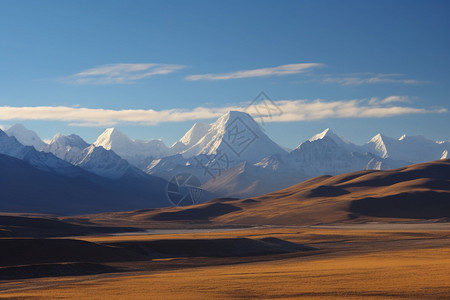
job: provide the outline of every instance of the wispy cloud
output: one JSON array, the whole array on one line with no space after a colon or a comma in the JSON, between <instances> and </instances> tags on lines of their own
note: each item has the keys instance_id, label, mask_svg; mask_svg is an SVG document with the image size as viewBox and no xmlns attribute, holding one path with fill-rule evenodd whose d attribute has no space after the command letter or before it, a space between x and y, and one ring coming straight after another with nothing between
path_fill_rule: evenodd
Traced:
<instances>
[{"instance_id":1,"label":"wispy cloud","mask_svg":"<svg viewBox=\"0 0 450 300\"><path fill-rule=\"evenodd\" d=\"M369 100L369 104L373 105L382 104L387 104L391 103L400 102L406 103L411 102L411 101L408 96L390 96L383 99L384 98L373 97Z\"/></svg>"},{"instance_id":2,"label":"wispy cloud","mask_svg":"<svg viewBox=\"0 0 450 300\"><path fill-rule=\"evenodd\" d=\"M148 63L146 64L135 64L120 63L116 64L112 64L100 66L85 70L65 78L64 81L69 83L82 85L85 84L127 84L134 83L138 80L155 75L162 75L171 73L186 67L181 65Z\"/></svg>"},{"instance_id":3,"label":"wispy cloud","mask_svg":"<svg viewBox=\"0 0 450 300\"><path fill-rule=\"evenodd\" d=\"M304 100L296 100L292 101L286 100L276 102L284 114L265 119L265 121L280 122L303 121L320 120L330 118L380 118L391 117L410 114L439 113L446 113L447 109L443 108L437 109L432 109L418 108L406 106L392 106L379 103L375 105L370 104L368 100L347 100L326 102L319 99L314 101Z\"/></svg>"},{"instance_id":4,"label":"wispy cloud","mask_svg":"<svg viewBox=\"0 0 450 300\"><path fill-rule=\"evenodd\" d=\"M264 68L248 70L243 70L227 73L223 73L213 74L215 73L192 75L186 76L185 79L190 81L203 80L224 80L245 78L260 77L280 76L294 74L302 73L308 71L309 69L324 66L320 63L299 63L297 64L288 64L275 67Z\"/></svg>"},{"instance_id":5,"label":"wispy cloud","mask_svg":"<svg viewBox=\"0 0 450 300\"><path fill-rule=\"evenodd\" d=\"M352 74L334 75L325 75L317 80L323 83L334 83L339 84L343 86L350 86L366 84L392 83L411 85L426 83L426 81L422 81L413 79L409 79L401 78L405 75L401 74L387 74L365 73L350 73Z\"/></svg>"},{"instance_id":6,"label":"wispy cloud","mask_svg":"<svg viewBox=\"0 0 450 300\"><path fill-rule=\"evenodd\" d=\"M41 120L66 122L73 126L101 127L112 126L119 123L131 123L145 125L153 125L166 122L177 122L206 119L214 119L231 110L245 111L248 103L244 103L239 105L223 107L198 107L193 109L145 110L118 110L60 106L56 107L45 106L33 107L14 107L6 106L0 107L0 120L8 121L13 120ZM311 100L281 100L273 102L284 113L274 116L267 116L265 122L284 122L317 120L331 118L380 118L397 116L409 114L442 113L447 113L447 109L443 108L434 109L395 105L391 104L399 101L392 101L400 96L391 96L374 102L373 99L362 99L331 101L326 101L321 99ZM250 107L246 112L260 117L264 110L260 108Z\"/></svg>"}]
</instances>

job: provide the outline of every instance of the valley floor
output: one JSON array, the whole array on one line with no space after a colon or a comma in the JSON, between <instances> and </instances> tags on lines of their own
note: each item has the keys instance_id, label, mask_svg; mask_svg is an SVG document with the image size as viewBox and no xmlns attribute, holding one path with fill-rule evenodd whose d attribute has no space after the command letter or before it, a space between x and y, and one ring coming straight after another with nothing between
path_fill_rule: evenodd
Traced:
<instances>
[{"instance_id":1,"label":"valley floor","mask_svg":"<svg viewBox=\"0 0 450 300\"><path fill-rule=\"evenodd\" d=\"M143 262L118 262L108 264L122 270L121 272L84 276L54 277L0 281L0 298L15 299L343 299L448 299L450 292L450 224L446 223L431 224L406 224L390 226L382 224L330 226L325 227L261 228L221 232L156 235L77 237L73 238L98 243L194 239L248 238L252 239L275 238L313 247L319 250L257 256L223 257L178 257L159 259Z\"/></svg>"}]
</instances>

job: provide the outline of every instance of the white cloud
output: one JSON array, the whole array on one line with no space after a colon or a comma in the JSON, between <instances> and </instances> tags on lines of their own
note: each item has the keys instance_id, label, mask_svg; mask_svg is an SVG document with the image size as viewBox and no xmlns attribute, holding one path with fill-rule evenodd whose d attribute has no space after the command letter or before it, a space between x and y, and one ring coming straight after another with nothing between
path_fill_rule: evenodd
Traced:
<instances>
[{"instance_id":1,"label":"white cloud","mask_svg":"<svg viewBox=\"0 0 450 300\"><path fill-rule=\"evenodd\" d=\"M381 99L381 103L385 104L385 103L402 102L410 102L409 97L405 96L390 96L388 97L387 97L382 100Z\"/></svg>"},{"instance_id":2,"label":"white cloud","mask_svg":"<svg viewBox=\"0 0 450 300\"><path fill-rule=\"evenodd\" d=\"M100 66L85 70L65 78L64 81L69 83L78 84L128 84L136 82L136 81L150 76L168 74L184 68L186 66L170 64L158 64L154 63L144 64L133 64L120 63L116 64L112 64Z\"/></svg>"},{"instance_id":3,"label":"white cloud","mask_svg":"<svg viewBox=\"0 0 450 300\"><path fill-rule=\"evenodd\" d=\"M266 121L278 122L305 121L317 120L331 118L379 118L390 117L408 114L439 113L447 112L447 109L429 109L399 106L394 106L372 105L366 100L352 100L325 102L321 99L312 101L305 100L283 101L277 101L277 104L283 112L283 115L273 116Z\"/></svg>"},{"instance_id":4,"label":"white cloud","mask_svg":"<svg viewBox=\"0 0 450 300\"><path fill-rule=\"evenodd\" d=\"M6 106L0 107L0 120L8 121L13 120L39 120L68 122L70 126L103 127L112 126L118 123L131 123L145 125L153 125L166 122L178 122L194 120L213 119L218 117L231 110L238 110L243 111L247 108L245 104L225 107L199 107L192 109L173 109L156 111L151 109L147 110L132 109L126 110L79 108L63 106L55 107L48 106L32 107L12 107ZM385 101L391 97L375 102L370 99L327 101L321 99L311 100L284 100L274 101L282 113L273 115L269 112L264 116L264 107L257 108L252 106L246 111L256 117L263 115L265 122L284 122L317 120L331 118L377 118L390 117L408 114L441 113L447 113L446 108L434 109L418 108L407 106L396 106L391 104L392 100Z\"/></svg>"},{"instance_id":5,"label":"white cloud","mask_svg":"<svg viewBox=\"0 0 450 300\"><path fill-rule=\"evenodd\" d=\"M373 105L382 104L387 104L391 103L400 102L406 103L411 102L408 96L390 96L383 99L377 98L379 97L374 97L369 100L369 104Z\"/></svg>"},{"instance_id":6,"label":"white cloud","mask_svg":"<svg viewBox=\"0 0 450 300\"><path fill-rule=\"evenodd\" d=\"M260 77L279 76L302 73L307 71L312 68L319 67L323 66L323 64L317 63L300 63L296 64L288 64L275 67L264 68L248 70L242 70L229 73L214 74L212 73L207 74L191 75L185 77L186 80L194 81L199 80L224 80L244 78Z\"/></svg>"},{"instance_id":7,"label":"white cloud","mask_svg":"<svg viewBox=\"0 0 450 300\"><path fill-rule=\"evenodd\" d=\"M413 79L398 78L404 75L400 74L386 74L364 73L351 73L353 74L335 75L326 75L318 81L325 83L335 83L339 84L343 86L350 86L366 84L391 83L405 84L409 85L426 83L425 81L421 81Z\"/></svg>"}]
</instances>

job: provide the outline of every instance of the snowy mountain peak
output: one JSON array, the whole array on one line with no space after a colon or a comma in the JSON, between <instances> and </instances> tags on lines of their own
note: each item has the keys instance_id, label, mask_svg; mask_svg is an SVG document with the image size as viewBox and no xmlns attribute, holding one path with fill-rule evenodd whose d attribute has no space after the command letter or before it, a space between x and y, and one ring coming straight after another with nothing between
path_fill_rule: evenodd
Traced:
<instances>
[{"instance_id":1,"label":"snowy mountain peak","mask_svg":"<svg viewBox=\"0 0 450 300\"><path fill-rule=\"evenodd\" d=\"M115 128L108 128L100 135L94 143L95 146L101 146L107 150L111 150L115 146L112 144L116 144L121 148L132 142L132 141L129 137L124 134L119 130Z\"/></svg>"},{"instance_id":2,"label":"snowy mountain peak","mask_svg":"<svg viewBox=\"0 0 450 300\"><path fill-rule=\"evenodd\" d=\"M309 139L310 142L321 139L323 139L325 136L332 137L336 136L333 131L329 128L327 128L322 132L315 135Z\"/></svg>"},{"instance_id":3,"label":"snowy mountain peak","mask_svg":"<svg viewBox=\"0 0 450 300\"><path fill-rule=\"evenodd\" d=\"M378 145L384 144L383 145L387 144L391 144L396 142L399 141L395 139L384 135L380 133L377 133L373 138L369 140L368 144L371 143ZM403 139L407 138L406 134L405 137Z\"/></svg>"},{"instance_id":4,"label":"snowy mountain peak","mask_svg":"<svg viewBox=\"0 0 450 300\"><path fill-rule=\"evenodd\" d=\"M208 124L197 122L192 127L181 139L174 143L171 147L172 152L175 153L180 153L188 149L192 146L196 144L200 139L204 137L212 125Z\"/></svg>"},{"instance_id":5,"label":"snowy mountain peak","mask_svg":"<svg viewBox=\"0 0 450 300\"><path fill-rule=\"evenodd\" d=\"M399 141L410 142L431 142L435 143L435 142L428 139L423 135L407 136L405 133L399 140Z\"/></svg>"},{"instance_id":6,"label":"snowy mountain peak","mask_svg":"<svg viewBox=\"0 0 450 300\"><path fill-rule=\"evenodd\" d=\"M137 176L144 176L143 172L135 167L131 166L128 162L119 156L111 150L107 150L100 146L89 145L82 152L79 160L76 164L84 169L101 176L115 179L120 178L124 176L130 175Z\"/></svg>"},{"instance_id":7,"label":"snowy mountain peak","mask_svg":"<svg viewBox=\"0 0 450 300\"><path fill-rule=\"evenodd\" d=\"M322 132L317 134L310 138L307 142L313 142L331 140L336 144L339 146L344 148L350 151L354 151L358 147L347 140L342 137L341 137L336 134L329 128L328 128L323 131ZM298 148L303 144L301 144L296 148Z\"/></svg>"},{"instance_id":8,"label":"snowy mountain peak","mask_svg":"<svg viewBox=\"0 0 450 300\"><path fill-rule=\"evenodd\" d=\"M113 137L117 138L118 137L125 137L129 138L127 136L118 129L116 128L107 128L104 133L105 133L110 136Z\"/></svg>"},{"instance_id":9,"label":"snowy mountain peak","mask_svg":"<svg viewBox=\"0 0 450 300\"><path fill-rule=\"evenodd\" d=\"M222 116L228 116L229 118L240 117L244 117L253 119L250 114L247 113L242 111L235 110L231 110L229 111Z\"/></svg>"},{"instance_id":10,"label":"snowy mountain peak","mask_svg":"<svg viewBox=\"0 0 450 300\"><path fill-rule=\"evenodd\" d=\"M0 130L0 154L11 156L27 162L28 163L41 170L55 172L71 176L78 176L82 170L78 168L76 168L68 162L63 161L52 154L38 151L32 146L25 146L18 141L14 136L9 136Z\"/></svg>"},{"instance_id":11,"label":"snowy mountain peak","mask_svg":"<svg viewBox=\"0 0 450 300\"><path fill-rule=\"evenodd\" d=\"M93 145L98 147L101 146L107 150L112 150L120 156L136 166L140 168L145 168L151 160L162 157L168 154L168 147L160 140L150 140L146 141L138 140L133 140L116 128L107 128L96 140Z\"/></svg>"},{"instance_id":12,"label":"snowy mountain peak","mask_svg":"<svg viewBox=\"0 0 450 300\"><path fill-rule=\"evenodd\" d=\"M383 158L389 157L390 159L401 160L412 163L416 163L434 160L442 156L443 151L447 149L448 145L447 143L440 144L434 141L428 139L422 135L412 136L404 135L399 139L390 138L381 134L376 134L367 144L363 146L366 150Z\"/></svg>"},{"instance_id":13,"label":"snowy mountain peak","mask_svg":"<svg viewBox=\"0 0 450 300\"><path fill-rule=\"evenodd\" d=\"M64 136L60 133L56 133L53 137L51 141L49 142L51 143L55 142L62 137Z\"/></svg>"},{"instance_id":14,"label":"snowy mountain peak","mask_svg":"<svg viewBox=\"0 0 450 300\"><path fill-rule=\"evenodd\" d=\"M225 126L229 123L234 121L236 119L241 119L244 123L245 121L248 126L251 126L256 125L259 130L259 126L249 114L241 111L229 111L223 115L215 122L211 125L218 127Z\"/></svg>"},{"instance_id":15,"label":"snowy mountain peak","mask_svg":"<svg viewBox=\"0 0 450 300\"><path fill-rule=\"evenodd\" d=\"M271 140L261 129L260 125L254 121L252 117L246 113L238 111L230 111L223 115L216 121L210 125L206 133L191 147L180 153L187 158L199 155L227 155L229 159L232 159L234 164L243 161L256 162L264 157L276 154L286 154L285 150Z\"/></svg>"},{"instance_id":16,"label":"snowy mountain peak","mask_svg":"<svg viewBox=\"0 0 450 300\"><path fill-rule=\"evenodd\" d=\"M80 136L74 134L68 135L70 136L65 136L59 133L57 133L53 138L50 143L50 145L55 144L60 144L61 146L68 147L75 147L79 149L83 149L89 146L89 144L83 140Z\"/></svg>"},{"instance_id":17,"label":"snowy mountain peak","mask_svg":"<svg viewBox=\"0 0 450 300\"><path fill-rule=\"evenodd\" d=\"M34 131L28 129L21 124L15 124L5 131L8 136L12 136L16 138L21 144L28 146L32 146L39 151L43 149L46 145Z\"/></svg>"},{"instance_id":18,"label":"snowy mountain peak","mask_svg":"<svg viewBox=\"0 0 450 300\"><path fill-rule=\"evenodd\" d=\"M385 136L380 133L379 133L373 137L366 145L368 145L367 148L373 153L378 155L383 158L387 158L389 155L386 143L393 139Z\"/></svg>"},{"instance_id":19,"label":"snowy mountain peak","mask_svg":"<svg viewBox=\"0 0 450 300\"><path fill-rule=\"evenodd\" d=\"M23 125L19 123L17 123L13 125L7 130L16 131L28 131L28 129Z\"/></svg>"},{"instance_id":20,"label":"snowy mountain peak","mask_svg":"<svg viewBox=\"0 0 450 300\"><path fill-rule=\"evenodd\" d=\"M380 133L376 134L372 139L371 138L369 142L373 142L382 141L385 136Z\"/></svg>"},{"instance_id":21,"label":"snowy mountain peak","mask_svg":"<svg viewBox=\"0 0 450 300\"><path fill-rule=\"evenodd\" d=\"M56 134L50 143L44 150L71 164L82 168L92 173L105 177L116 179L127 175L142 176L142 172L136 168L131 166L127 161L119 156L111 150L107 150L101 146L90 145L77 135L73 134L66 136L60 134Z\"/></svg>"},{"instance_id":22,"label":"snowy mountain peak","mask_svg":"<svg viewBox=\"0 0 450 300\"><path fill-rule=\"evenodd\" d=\"M186 145L191 145L196 142L205 135L208 130L209 130L210 126L209 124L202 123L196 122L193 126L179 141Z\"/></svg>"}]
</instances>

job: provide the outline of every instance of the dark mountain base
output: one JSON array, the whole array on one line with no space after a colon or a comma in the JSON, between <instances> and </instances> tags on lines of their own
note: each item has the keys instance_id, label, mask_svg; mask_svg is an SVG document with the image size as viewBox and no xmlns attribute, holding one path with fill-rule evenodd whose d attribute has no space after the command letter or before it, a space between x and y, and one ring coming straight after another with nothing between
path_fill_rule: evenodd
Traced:
<instances>
[{"instance_id":1,"label":"dark mountain base","mask_svg":"<svg viewBox=\"0 0 450 300\"><path fill-rule=\"evenodd\" d=\"M0 268L0 280L11 280L33 278L52 277L69 276L93 275L98 274L115 272L119 272L122 270L106 265L91 263L64 263L62 264L47 264L37 265L19 266Z\"/></svg>"},{"instance_id":2,"label":"dark mountain base","mask_svg":"<svg viewBox=\"0 0 450 300\"><path fill-rule=\"evenodd\" d=\"M224 258L272 255L317 250L316 248L290 242L275 238L252 239L248 238L223 238L219 239L174 239L99 243L70 239L0 239L0 280L8 280L29 278L82 275L96 274L122 271L122 269L107 264L111 263L118 263L122 266L148 262L154 259L188 258L207 257Z\"/></svg>"},{"instance_id":3,"label":"dark mountain base","mask_svg":"<svg viewBox=\"0 0 450 300\"><path fill-rule=\"evenodd\" d=\"M226 239L177 239L161 240L142 242L125 242L109 243L108 245L127 249L135 251L143 255L149 255L153 257L238 257L252 256L274 254L288 253L300 251L318 250L315 248L285 241L277 238L268 238L260 240L256 240L247 238L228 238Z\"/></svg>"},{"instance_id":4,"label":"dark mountain base","mask_svg":"<svg viewBox=\"0 0 450 300\"><path fill-rule=\"evenodd\" d=\"M7 215L0 215L0 237L54 237L75 236L79 236L97 234L102 234L138 231L141 229L128 227L111 227L91 226L87 226L72 224L55 219L35 217L31 217Z\"/></svg>"},{"instance_id":5,"label":"dark mountain base","mask_svg":"<svg viewBox=\"0 0 450 300\"><path fill-rule=\"evenodd\" d=\"M393 218L431 219L446 218L450 217L450 197L449 193L428 192L417 192L415 193L404 193L392 196L388 196L383 198L368 198L352 201L349 210L350 212L370 216Z\"/></svg>"},{"instance_id":6,"label":"dark mountain base","mask_svg":"<svg viewBox=\"0 0 450 300\"><path fill-rule=\"evenodd\" d=\"M166 221L174 221L191 220L204 221L208 220L212 217L215 217L227 214L232 212L241 210L241 208L232 205L220 203L214 203L205 207L195 208L187 208L183 210L179 211L171 212L164 212L157 214L152 217L153 220Z\"/></svg>"}]
</instances>

